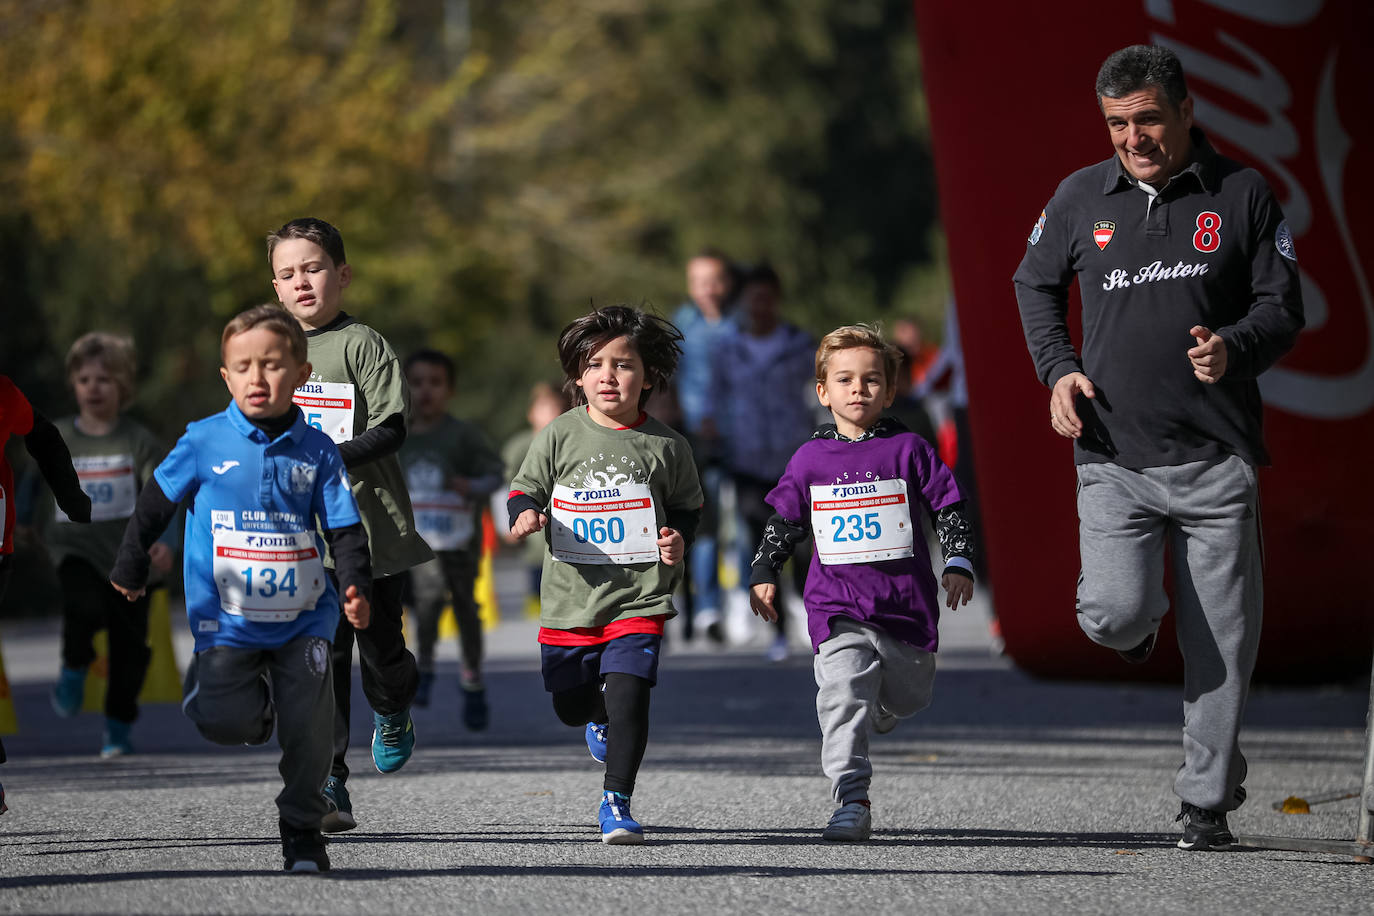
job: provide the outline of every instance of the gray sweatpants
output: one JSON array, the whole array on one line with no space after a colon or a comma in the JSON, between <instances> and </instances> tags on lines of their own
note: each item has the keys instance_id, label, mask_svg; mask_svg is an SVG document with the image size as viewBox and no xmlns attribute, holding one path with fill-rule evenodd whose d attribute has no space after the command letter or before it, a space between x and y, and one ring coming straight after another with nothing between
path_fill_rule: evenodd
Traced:
<instances>
[{"instance_id":1,"label":"gray sweatpants","mask_svg":"<svg viewBox=\"0 0 1374 916\"><path fill-rule=\"evenodd\" d=\"M275 711L278 742L282 752L279 769L285 785L276 799L281 819L295 827L317 827L328 809L321 793L330 773L333 751L333 725L334 707L330 642L318 637L303 637L275 649L250 649L218 646L195 654L185 677L183 710L206 739L219 744L237 745L260 740Z\"/></svg>"},{"instance_id":2,"label":"gray sweatpants","mask_svg":"<svg viewBox=\"0 0 1374 916\"><path fill-rule=\"evenodd\" d=\"M832 624L830 638L821 643L812 663L817 684L817 713L822 735L822 768L831 781L833 798L840 804L867 798L872 772L869 756L870 731L879 707L900 718L909 717L930 704L936 667L935 654L899 641L883 631L846 619L836 619Z\"/></svg>"},{"instance_id":3,"label":"gray sweatpants","mask_svg":"<svg viewBox=\"0 0 1374 916\"><path fill-rule=\"evenodd\" d=\"M1184 665L1184 759L1175 781L1175 794L1191 805L1222 812L1238 808L1235 792L1247 772L1238 737L1259 642L1262 613L1262 568L1256 471L1237 455L1174 466L1132 470L1108 463L1078 465L1078 504L1082 569L1078 585L1078 621L1091 640L1114 649L1132 648L1157 629L1170 604L1163 586L1165 545L1170 547L1174 575L1175 627Z\"/></svg>"}]
</instances>

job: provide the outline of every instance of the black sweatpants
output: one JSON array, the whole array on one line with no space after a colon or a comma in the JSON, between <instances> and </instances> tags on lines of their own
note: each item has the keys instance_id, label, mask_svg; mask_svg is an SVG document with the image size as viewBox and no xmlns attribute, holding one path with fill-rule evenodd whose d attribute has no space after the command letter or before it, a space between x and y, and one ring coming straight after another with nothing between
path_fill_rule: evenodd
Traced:
<instances>
[{"instance_id":1,"label":"black sweatpants","mask_svg":"<svg viewBox=\"0 0 1374 916\"><path fill-rule=\"evenodd\" d=\"M404 574L373 579L370 623L367 629L356 630L341 611L333 645L334 695L335 699L333 776L345 781L349 773L345 758L350 739L351 681L353 646L357 643L363 692L373 712L383 715L392 715L409 709L418 685L418 671L416 661L404 642L402 599L405 582ZM340 590L340 604L346 599Z\"/></svg>"},{"instance_id":2,"label":"black sweatpants","mask_svg":"<svg viewBox=\"0 0 1374 916\"><path fill-rule=\"evenodd\" d=\"M321 793L330 771L331 745L329 729L333 717L332 666L328 642L320 637L304 636L277 648L212 647L195 655L185 677L183 710L206 739L221 745L239 745L259 740L275 717L277 737L282 753L279 768L284 787L276 799L281 820L296 828L316 828L328 809Z\"/></svg>"},{"instance_id":3,"label":"black sweatpants","mask_svg":"<svg viewBox=\"0 0 1374 916\"><path fill-rule=\"evenodd\" d=\"M147 641L149 606L148 593L131 603L110 584L107 573L98 572L88 561L68 556L58 567L63 599L62 662L66 668L86 670L96 658L93 642L94 635L101 629L107 630L109 667L105 706L105 716L130 724L138 718L137 697L142 688L151 657Z\"/></svg>"}]
</instances>

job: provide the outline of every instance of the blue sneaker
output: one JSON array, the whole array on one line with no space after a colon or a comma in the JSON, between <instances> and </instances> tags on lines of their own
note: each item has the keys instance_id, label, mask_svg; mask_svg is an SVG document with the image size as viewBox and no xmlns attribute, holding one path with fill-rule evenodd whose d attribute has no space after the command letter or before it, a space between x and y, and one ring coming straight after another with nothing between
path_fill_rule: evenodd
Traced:
<instances>
[{"instance_id":1,"label":"blue sneaker","mask_svg":"<svg viewBox=\"0 0 1374 916\"><path fill-rule=\"evenodd\" d=\"M644 840L643 828L632 816L630 810L630 797L616 792L604 791L599 810L599 819L603 843L616 845L627 844L642 844Z\"/></svg>"},{"instance_id":2,"label":"blue sneaker","mask_svg":"<svg viewBox=\"0 0 1374 916\"><path fill-rule=\"evenodd\" d=\"M588 750L593 759L601 763L605 762L607 747L607 737L608 723L593 723L586 724L585 733L585 738Z\"/></svg>"},{"instance_id":3,"label":"blue sneaker","mask_svg":"<svg viewBox=\"0 0 1374 916\"><path fill-rule=\"evenodd\" d=\"M351 802L344 782L336 777L330 776L323 790L324 799L329 809L321 821L320 830L325 833L337 833L353 829L358 825L352 813Z\"/></svg>"},{"instance_id":4,"label":"blue sneaker","mask_svg":"<svg viewBox=\"0 0 1374 916\"><path fill-rule=\"evenodd\" d=\"M374 713L374 734L372 742L372 754L375 766L380 773L387 774L399 771L410 758L415 744L413 725L408 709L389 716Z\"/></svg>"},{"instance_id":5,"label":"blue sneaker","mask_svg":"<svg viewBox=\"0 0 1374 916\"><path fill-rule=\"evenodd\" d=\"M107 717L102 748L99 755L103 759L110 759L135 753L130 740L132 724L115 719Z\"/></svg>"},{"instance_id":6,"label":"blue sneaker","mask_svg":"<svg viewBox=\"0 0 1374 916\"><path fill-rule=\"evenodd\" d=\"M59 679L50 696L53 709L59 717L68 718L74 716L80 711L84 701L86 669L74 669L63 666L60 671Z\"/></svg>"}]
</instances>

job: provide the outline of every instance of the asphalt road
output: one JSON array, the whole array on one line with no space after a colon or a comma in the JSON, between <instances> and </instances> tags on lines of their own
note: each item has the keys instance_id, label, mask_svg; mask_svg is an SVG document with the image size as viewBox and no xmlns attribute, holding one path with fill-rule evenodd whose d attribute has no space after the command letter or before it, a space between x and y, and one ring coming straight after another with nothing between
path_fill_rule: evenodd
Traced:
<instances>
[{"instance_id":1,"label":"asphalt road","mask_svg":"<svg viewBox=\"0 0 1374 916\"><path fill-rule=\"evenodd\" d=\"M826 844L818 837L832 807L820 768L813 684L806 649L775 665L762 658L765 633L729 650L671 641L653 697L653 729L634 804L650 840L642 847L603 847L595 830L600 770L587 755L579 732L557 723L539 681L533 622L514 616L490 634L491 729L467 733L458 720L456 650L445 645L434 707L415 711L418 751L402 772L382 777L368 767L366 706L358 700L351 788L360 827L330 843L334 871L319 877L283 875L272 799L279 788L272 749L219 748L202 741L174 704L147 706L134 734L140 754L116 761L98 760L100 717L54 720L45 699L59 658L55 624L9 624L0 633L21 723L0 773L12 810L0 820L0 912L45 913L586 913L1096 913L1369 913L1374 868L1338 856L1263 850L1203 854L1178 851L1172 777L1181 755L1178 687L1034 681L990 653L980 607L946 618L934 705L874 743L874 838L860 846ZM1231 818L1237 832L1350 839L1357 827L1355 801L1318 805L1307 817L1276 814L1271 802L1359 787L1368 683L1254 692L1243 740L1250 761L1249 804Z\"/></svg>"}]
</instances>

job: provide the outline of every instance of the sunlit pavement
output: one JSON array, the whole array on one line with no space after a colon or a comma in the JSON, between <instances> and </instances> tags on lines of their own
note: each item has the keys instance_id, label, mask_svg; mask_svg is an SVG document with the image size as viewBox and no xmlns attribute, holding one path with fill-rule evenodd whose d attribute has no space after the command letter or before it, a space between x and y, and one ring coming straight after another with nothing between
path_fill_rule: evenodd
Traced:
<instances>
[{"instance_id":1,"label":"sunlit pavement","mask_svg":"<svg viewBox=\"0 0 1374 916\"><path fill-rule=\"evenodd\" d=\"M46 698L58 665L57 623L21 621L0 626L21 732L5 738L11 761L0 769L11 811L0 819L0 912L283 913L764 913L1367 912L1374 868L1333 856L1277 851L1179 852L1171 780L1181 755L1178 687L1035 681L990 651L985 601L945 618L934 704L873 744L873 840L856 846L826 844L818 837L832 807L820 768L809 650L800 644L779 664L763 657L772 634L737 616L731 632L745 644L723 647L671 633L653 700L651 740L633 803L650 841L642 847L602 846L595 825L601 771L587 755L580 732L557 723L538 675L536 624L520 613L520 573L503 557L497 574L505 617L488 636L491 728L480 734L465 731L459 719L456 646L443 645L434 704L416 712L417 754L400 773L382 777L369 766L370 716L356 684L352 795L359 827L329 844L334 870L326 878L283 875L273 799L279 788L275 749L219 748L202 740L172 702L147 706L134 732L136 756L101 762L99 715L56 720ZM1355 800L1317 805L1308 816L1279 815L1271 805L1290 795L1315 796L1359 787L1368 684L1254 692L1242 740L1250 760L1249 803L1230 820L1236 832L1349 839L1356 829ZM179 620L175 638L183 665L191 643Z\"/></svg>"}]
</instances>

